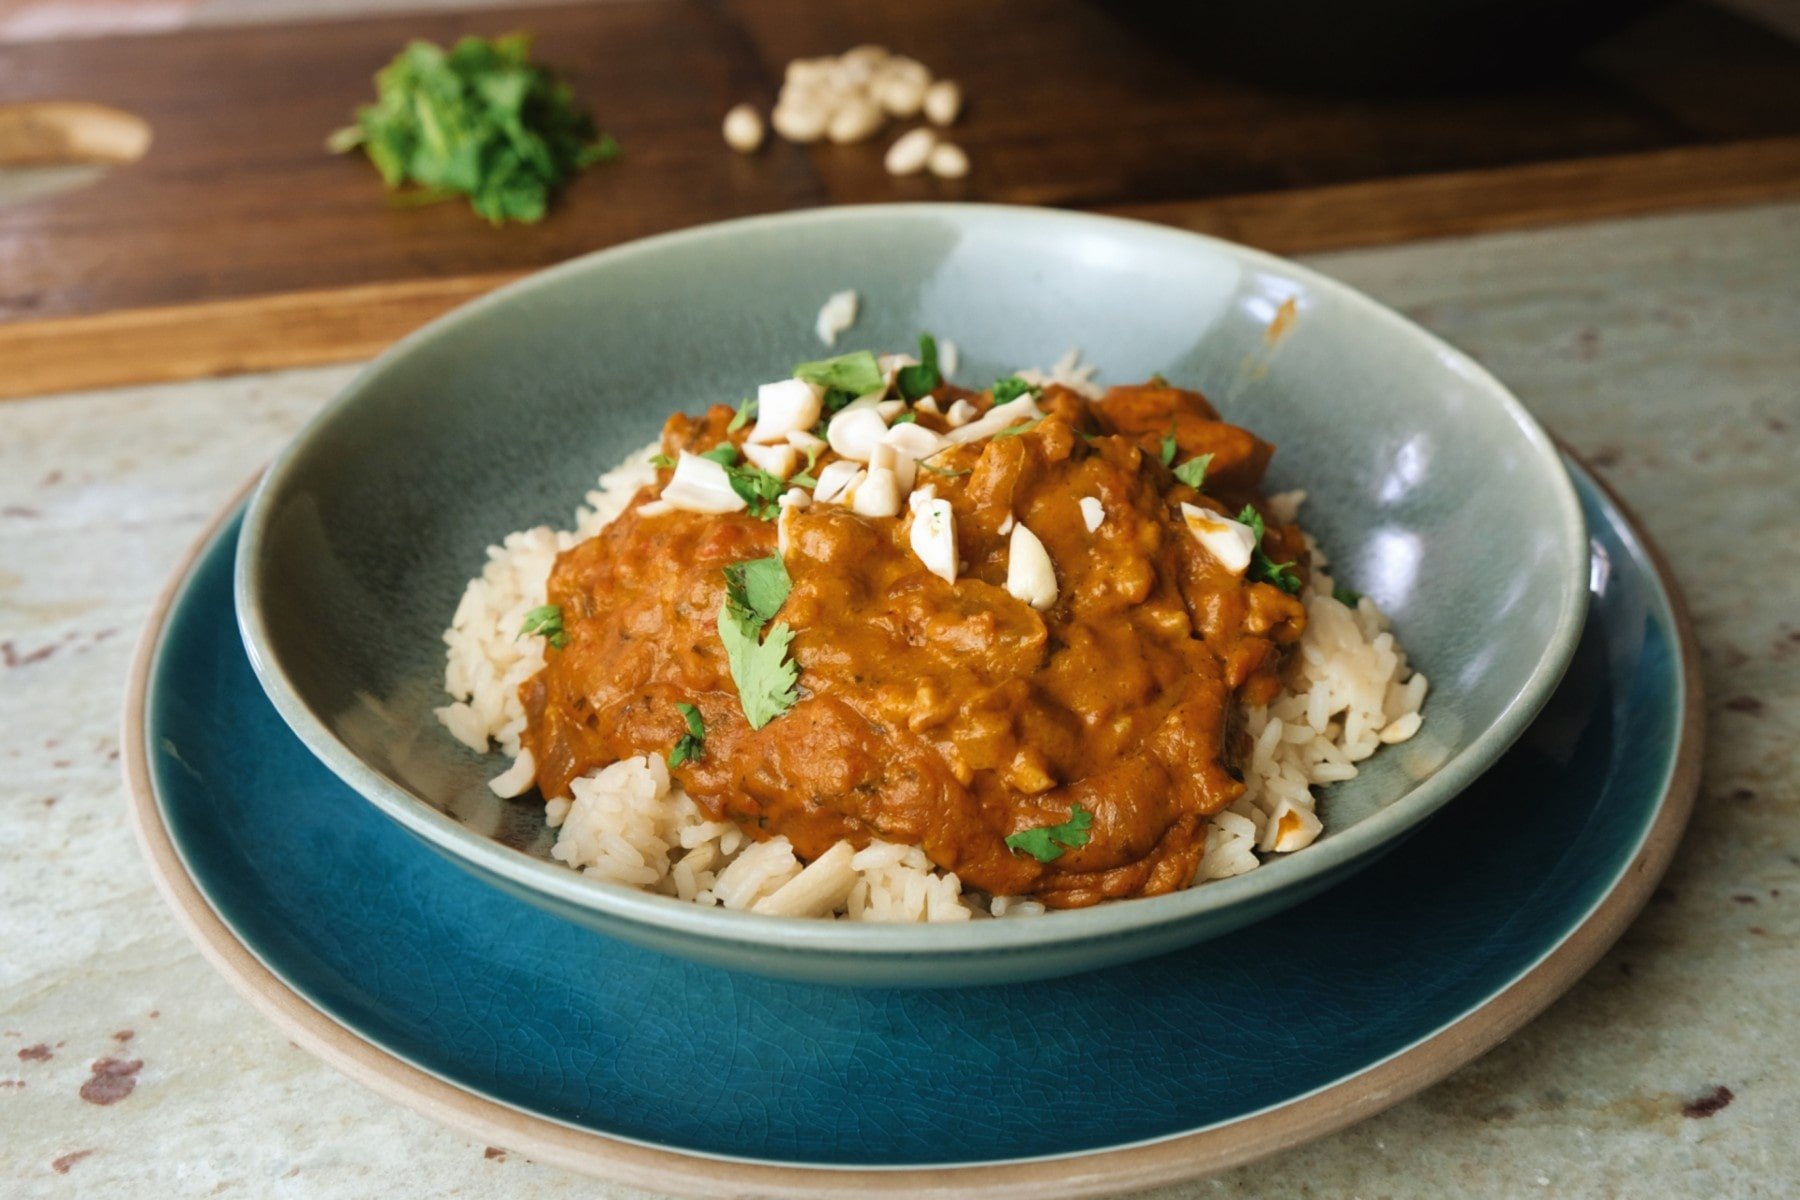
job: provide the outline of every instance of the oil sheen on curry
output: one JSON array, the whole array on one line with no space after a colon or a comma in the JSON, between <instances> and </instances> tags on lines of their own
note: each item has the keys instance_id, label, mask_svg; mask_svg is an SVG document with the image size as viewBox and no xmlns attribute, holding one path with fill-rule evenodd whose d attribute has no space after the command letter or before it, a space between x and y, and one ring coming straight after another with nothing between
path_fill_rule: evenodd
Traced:
<instances>
[{"instance_id":1,"label":"oil sheen on curry","mask_svg":"<svg viewBox=\"0 0 1800 1200\"><path fill-rule=\"evenodd\" d=\"M785 835L805 862L842 840L920 845L937 865L990 895L1031 896L1054 908L1162 893L1188 886L1203 854L1208 820L1245 791L1238 769L1249 739L1235 725L1242 706L1268 704L1307 619L1297 595L1307 570L1304 536L1266 519L1258 488L1274 447L1223 420L1200 394L1160 381L1112 388L1098 398L1012 379L976 393L933 380L906 401L853 401L843 388L809 385L822 408L807 424L822 436L834 404L888 409L871 415L885 427L916 426L899 452L853 444L854 420L832 421L831 442L795 437L769 446L750 440L790 419L770 395L752 425L742 408L676 416L664 428L660 474L604 532L561 553L548 582L564 635L520 694L545 799L565 796L583 772L634 755L668 755L675 778L711 817L740 824L755 839ZM728 568L761 560L750 590L733 598Z\"/></svg>"}]
</instances>

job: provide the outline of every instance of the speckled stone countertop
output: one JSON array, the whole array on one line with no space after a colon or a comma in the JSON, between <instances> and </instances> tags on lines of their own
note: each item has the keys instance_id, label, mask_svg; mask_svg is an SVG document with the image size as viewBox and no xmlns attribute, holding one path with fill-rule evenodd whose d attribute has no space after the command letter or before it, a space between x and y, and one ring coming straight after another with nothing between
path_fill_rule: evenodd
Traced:
<instances>
[{"instance_id":1,"label":"speckled stone countertop","mask_svg":"<svg viewBox=\"0 0 1800 1200\"><path fill-rule=\"evenodd\" d=\"M1315 265L1375 294L1479 357L1618 487L1671 558L1698 622L1709 698L1709 756L1695 820L1663 889L1617 948L1542 1018L1446 1082L1362 1125L1259 1165L1157 1193L1161 1197L1792 1196L1800 1193L1800 790L1795 761L1800 699L1800 205L1687 215L1322 256ZM333 369L0 403L0 1193L9 1196L613 1197L631 1194L468 1141L369 1093L300 1052L213 975L159 901L124 820L116 731L133 639L166 576L210 517L352 372Z\"/></svg>"}]
</instances>

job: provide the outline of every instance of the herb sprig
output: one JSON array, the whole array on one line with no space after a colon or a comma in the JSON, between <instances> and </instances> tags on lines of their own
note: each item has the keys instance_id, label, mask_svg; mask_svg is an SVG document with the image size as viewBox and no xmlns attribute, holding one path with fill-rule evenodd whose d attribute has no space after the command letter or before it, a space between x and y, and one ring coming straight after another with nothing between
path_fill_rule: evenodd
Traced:
<instances>
[{"instance_id":1,"label":"herb sprig","mask_svg":"<svg viewBox=\"0 0 1800 1200\"><path fill-rule=\"evenodd\" d=\"M683 716L687 731L678 738L667 757L668 767L675 768L686 762L698 759L702 753L706 732L703 719L697 707L688 703L678 702L675 707Z\"/></svg>"},{"instance_id":2,"label":"herb sprig","mask_svg":"<svg viewBox=\"0 0 1800 1200\"><path fill-rule=\"evenodd\" d=\"M1004 428L992 435L993 440L1011 437L1021 436L1033 430L1042 422L1043 418L1039 417Z\"/></svg>"},{"instance_id":3,"label":"herb sprig","mask_svg":"<svg viewBox=\"0 0 1800 1200\"><path fill-rule=\"evenodd\" d=\"M920 337L920 363L902 368L896 375L896 384L902 397L910 401L917 400L932 392L942 381L939 365L937 343L930 333L922 333Z\"/></svg>"},{"instance_id":4,"label":"herb sprig","mask_svg":"<svg viewBox=\"0 0 1800 1200\"><path fill-rule=\"evenodd\" d=\"M1237 517L1239 522L1251 528L1256 540L1248 575L1251 580L1269 583L1290 594L1298 594L1302 585L1293 562L1277 563L1267 554L1262 545L1266 530L1264 520L1253 506L1246 505Z\"/></svg>"},{"instance_id":5,"label":"herb sprig","mask_svg":"<svg viewBox=\"0 0 1800 1200\"><path fill-rule=\"evenodd\" d=\"M1008 836L1003 840L1010 849L1028 854L1042 863L1052 862L1061 856L1066 849L1075 849L1087 845L1090 839L1093 814L1077 802L1068 820L1060 824L1026 830Z\"/></svg>"},{"instance_id":6,"label":"herb sprig","mask_svg":"<svg viewBox=\"0 0 1800 1200\"><path fill-rule=\"evenodd\" d=\"M816 361L797 364L793 370L793 376L826 389L826 411L833 411L831 392L835 391L847 394L835 407L840 407L859 396L885 389L886 379L873 353L863 350Z\"/></svg>"},{"instance_id":7,"label":"herb sprig","mask_svg":"<svg viewBox=\"0 0 1800 1200\"><path fill-rule=\"evenodd\" d=\"M991 399L994 405L1004 404L1016 399L1022 395L1029 394L1035 397L1041 396L1042 390L1039 386L1028 382L1016 375L1012 375L995 381L990 390Z\"/></svg>"},{"instance_id":8,"label":"herb sprig","mask_svg":"<svg viewBox=\"0 0 1800 1200\"><path fill-rule=\"evenodd\" d=\"M562 611L559 605L547 604L532 608L526 614L518 637L543 636L553 648L561 649L567 646L569 639L565 629Z\"/></svg>"},{"instance_id":9,"label":"herb sprig","mask_svg":"<svg viewBox=\"0 0 1800 1200\"><path fill-rule=\"evenodd\" d=\"M781 478L757 466L726 466L727 477L734 492L745 501L749 514L763 520L775 520L779 515L778 500L786 486Z\"/></svg>"},{"instance_id":10,"label":"herb sprig","mask_svg":"<svg viewBox=\"0 0 1800 1200\"><path fill-rule=\"evenodd\" d=\"M1202 490L1206 474L1214 455L1207 453L1187 460L1174 468L1174 475L1181 482L1197 490Z\"/></svg>"},{"instance_id":11,"label":"herb sprig","mask_svg":"<svg viewBox=\"0 0 1800 1200\"><path fill-rule=\"evenodd\" d=\"M725 429L727 433L734 433L743 428L756 416L758 404L756 400L751 398L745 398L740 401L732 418Z\"/></svg>"},{"instance_id":12,"label":"herb sprig","mask_svg":"<svg viewBox=\"0 0 1800 1200\"><path fill-rule=\"evenodd\" d=\"M752 728L758 730L797 702L798 667L787 654L794 635L785 622L777 622L762 637L763 631L791 592L791 580L779 554L725 566L726 591L716 622L745 715Z\"/></svg>"}]
</instances>

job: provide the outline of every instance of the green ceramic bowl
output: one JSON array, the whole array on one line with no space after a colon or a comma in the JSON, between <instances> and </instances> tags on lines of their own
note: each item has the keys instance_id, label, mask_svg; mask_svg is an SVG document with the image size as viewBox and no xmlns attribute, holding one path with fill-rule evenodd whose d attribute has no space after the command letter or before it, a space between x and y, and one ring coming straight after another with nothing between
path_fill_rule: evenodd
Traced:
<instances>
[{"instance_id":1,"label":"green ceramic bowl","mask_svg":"<svg viewBox=\"0 0 1800 1200\"><path fill-rule=\"evenodd\" d=\"M819 210L709 226L600 252L517 283L439 320L380 357L273 464L250 505L237 558L237 612L255 669L281 714L318 757L392 819L491 883L610 936L727 967L842 984L921 986L1019 980L1097 968L1199 942L1279 911L1367 864L1496 761L1544 703L1568 664L1585 611L1588 556L1579 503L1550 440L1505 388L1465 356L1357 292L1288 262L1221 241L1130 222L1014 207L911 205ZM908 348L927 329L962 347L961 381L985 381L1079 346L1109 381L1137 381L1155 372L1204 390L1228 416L1278 444L1271 487L1308 489L1305 522L1330 552L1336 574L1378 600L1432 686L1422 733L1324 795L1325 837L1246 875L1176 894L1030 919L903 927L773 918L709 909L596 882L553 862L538 803L498 801L484 785L501 761L468 753L437 726L443 629L489 544L515 528L565 522L600 470L654 438L668 411L733 399L822 351L811 326L826 295L850 286L862 293L863 317L839 348ZM1295 314L1280 337L1270 327L1290 300Z\"/></svg>"}]
</instances>

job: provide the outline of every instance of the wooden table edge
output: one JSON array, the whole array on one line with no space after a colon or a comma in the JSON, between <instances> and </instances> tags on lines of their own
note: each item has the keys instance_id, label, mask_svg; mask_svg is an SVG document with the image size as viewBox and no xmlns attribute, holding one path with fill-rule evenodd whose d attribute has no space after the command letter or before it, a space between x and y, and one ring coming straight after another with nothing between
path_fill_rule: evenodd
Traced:
<instances>
[{"instance_id":1,"label":"wooden table edge","mask_svg":"<svg viewBox=\"0 0 1800 1200\"><path fill-rule=\"evenodd\" d=\"M747 1163L685 1155L582 1131L472 1095L363 1041L290 990L236 938L193 883L160 817L151 783L145 721L150 672L171 608L201 553L251 488L246 484L187 552L148 616L135 651L121 728L128 813L158 889L203 955L252 1006L304 1049L379 1094L470 1137L543 1162L647 1190L710 1198L900 1196L1010 1200L1098 1197L1183 1181L1254 1161L1360 1122L1437 1082L1510 1036L1575 984L1623 934L1669 866L1692 811L1700 780L1705 721L1698 646L1688 610L1665 558L1621 498L1595 475L1595 482L1623 513L1669 599L1678 636L1684 699L1673 770L1661 806L1639 852L1613 889L1566 939L1514 984L1456 1023L1356 1075L1275 1109L1215 1127L1133 1147L994 1166L856 1171Z\"/></svg>"},{"instance_id":2,"label":"wooden table edge","mask_svg":"<svg viewBox=\"0 0 1800 1200\"><path fill-rule=\"evenodd\" d=\"M1442 173L1199 200L1118 205L1093 210L1208 233L1286 255L1718 206L1750 204L1800 196L1800 136L1460 172ZM526 272L499 272L228 299L0 324L0 400L98 388L366 360L432 319Z\"/></svg>"}]
</instances>

